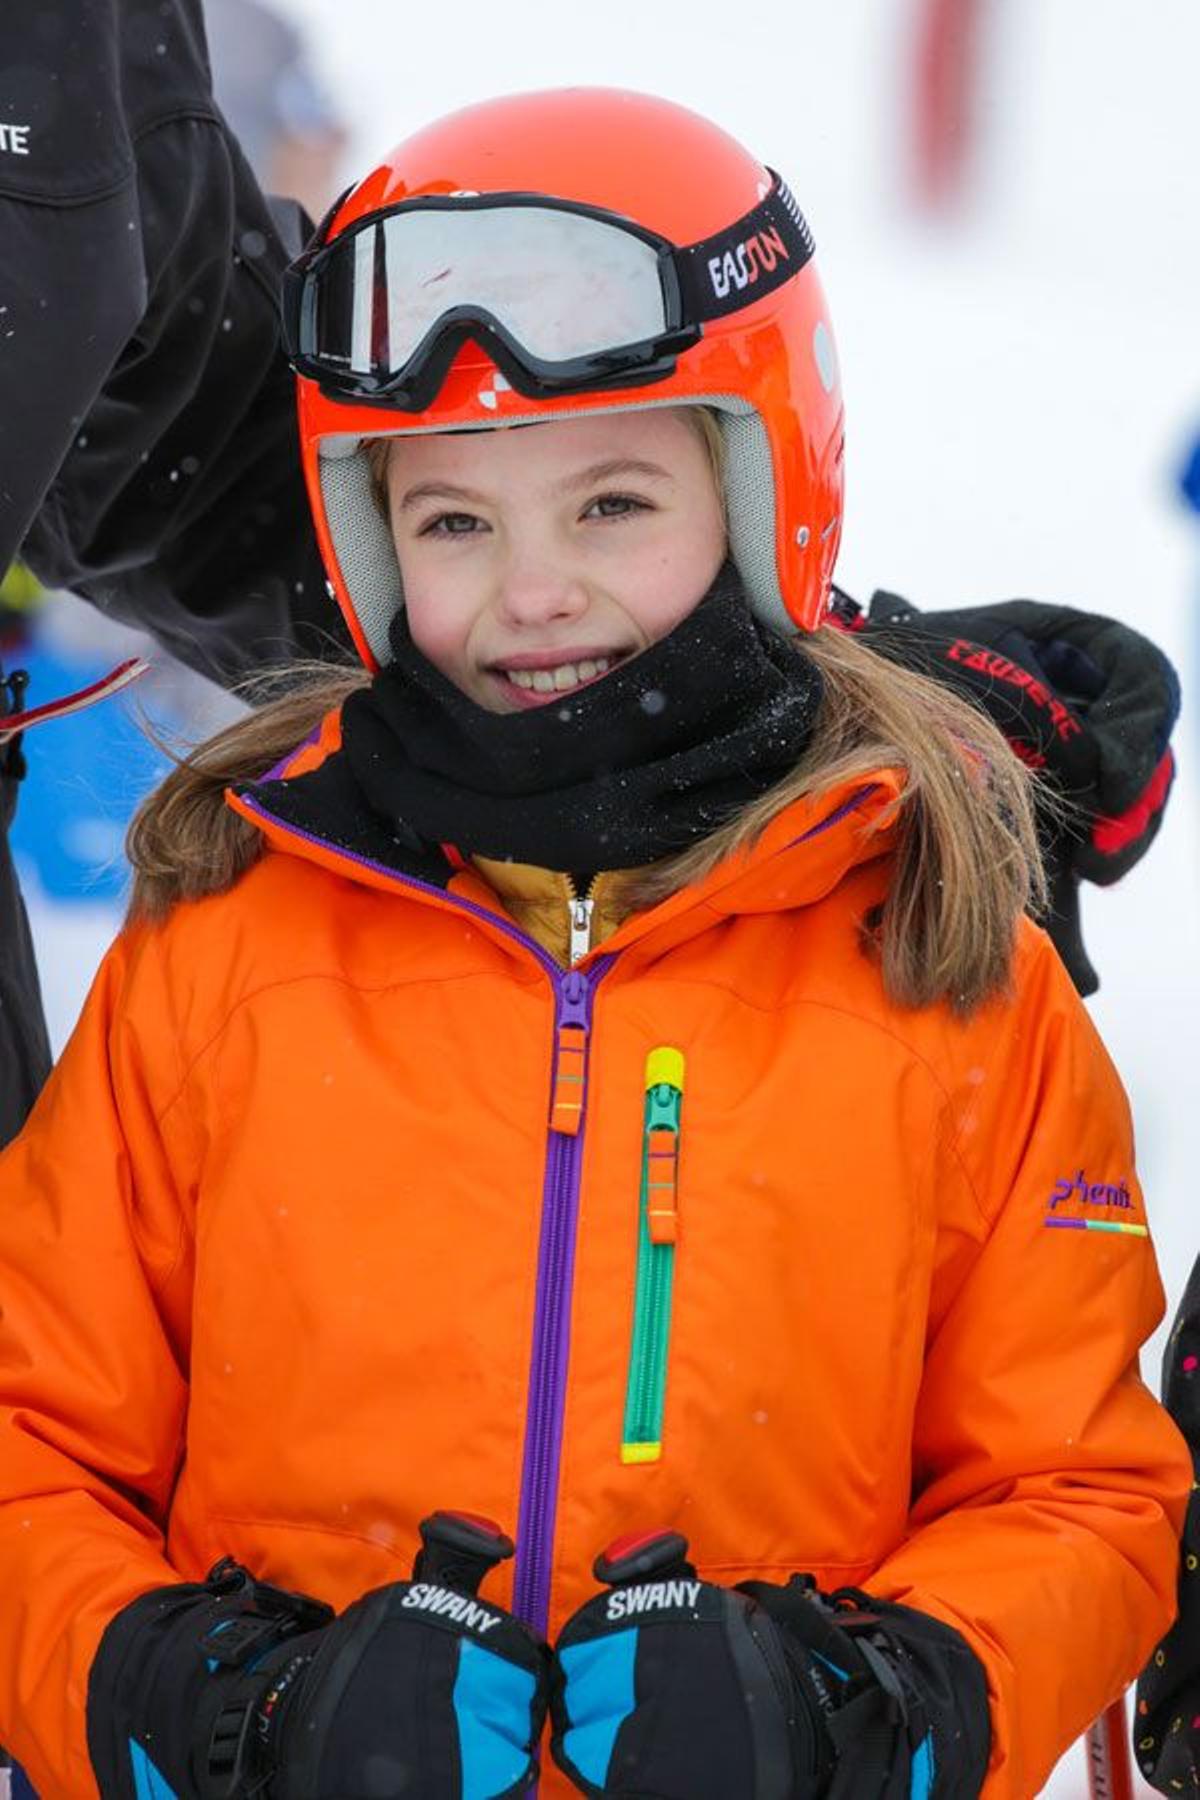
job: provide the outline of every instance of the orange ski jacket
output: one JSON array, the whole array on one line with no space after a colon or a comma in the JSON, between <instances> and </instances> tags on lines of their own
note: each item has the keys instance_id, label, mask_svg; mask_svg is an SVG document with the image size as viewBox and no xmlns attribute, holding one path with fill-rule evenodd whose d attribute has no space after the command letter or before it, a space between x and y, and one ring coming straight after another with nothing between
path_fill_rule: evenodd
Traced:
<instances>
[{"instance_id":1,"label":"orange ski jacket","mask_svg":"<svg viewBox=\"0 0 1200 1800\"><path fill-rule=\"evenodd\" d=\"M994 1716L988 1800L1027 1800L1072 1738L1133 1676L1173 1615L1178 1531L1191 1474L1185 1446L1137 1375L1136 1352L1163 1309L1121 1086L1047 939L1022 928L1012 993L960 1021L949 1008L897 1009L862 946L861 919L886 890L891 774L868 782L783 808L758 843L659 906L629 917L568 971L519 927L477 871L419 862L390 840L334 844L305 812L307 780L273 780L234 802L267 833L269 851L231 891L123 932L106 959L77 1029L27 1128L0 1165L0 1733L47 1800L95 1794L84 1738L88 1671L105 1625L135 1596L232 1555L265 1579L342 1605L409 1571L421 1516L441 1505L490 1514L516 1535L519 1554L484 1589L553 1632L593 1589L592 1557L618 1533L663 1524L683 1530L705 1578L783 1580L799 1569L923 1609L959 1629L986 1666Z\"/></svg>"}]
</instances>

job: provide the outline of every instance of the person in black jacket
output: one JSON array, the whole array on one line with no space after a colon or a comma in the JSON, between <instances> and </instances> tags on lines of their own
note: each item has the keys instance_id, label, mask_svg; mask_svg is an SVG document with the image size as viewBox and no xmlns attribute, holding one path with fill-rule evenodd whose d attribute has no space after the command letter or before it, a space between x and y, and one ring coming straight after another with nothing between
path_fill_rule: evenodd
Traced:
<instances>
[{"instance_id":1,"label":"person in black jacket","mask_svg":"<svg viewBox=\"0 0 1200 1800\"><path fill-rule=\"evenodd\" d=\"M328 597L308 514L294 437L292 377L277 344L280 272L302 241L306 222L295 206L270 207L213 100L199 0L66 0L50 8L17 0L5 11L0 100L0 572L18 553L47 585L71 588L113 616L145 629L184 663L227 686L264 666L308 655L349 654L348 638ZM0 1143L16 1132L49 1067L49 1051L25 918L7 848L6 828L15 806L20 747L8 740L0 770ZM10 711L15 695L0 688L0 712Z\"/></svg>"},{"instance_id":2,"label":"person in black jacket","mask_svg":"<svg viewBox=\"0 0 1200 1800\"><path fill-rule=\"evenodd\" d=\"M279 274L305 234L298 208L270 208L212 98L199 0L78 0L44 9L22 0L6 14L0 117L11 143L20 121L22 154L0 152L0 227L5 249L0 422L0 568L18 551L46 581L75 590L118 618L148 629L183 662L226 684L263 664L344 643L309 528L294 438L292 377L278 347Z\"/></svg>"},{"instance_id":3,"label":"person in black jacket","mask_svg":"<svg viewBox=\"0 0 1200 1800\"><path fill-rule=\"evenodd\" d=\"M1136 1760L1146 1782L1166 1795L1193 1794L1200 1790L1200 1258L1194 1265L1171 1329L1162 1369L1162 1399L1191 1448L1195 1480L1184 1526L1178 1592L1179 1611L1174 1625L1155 1651L1137 1686L1133 1735Z\"/></svg>"}]
</instances>

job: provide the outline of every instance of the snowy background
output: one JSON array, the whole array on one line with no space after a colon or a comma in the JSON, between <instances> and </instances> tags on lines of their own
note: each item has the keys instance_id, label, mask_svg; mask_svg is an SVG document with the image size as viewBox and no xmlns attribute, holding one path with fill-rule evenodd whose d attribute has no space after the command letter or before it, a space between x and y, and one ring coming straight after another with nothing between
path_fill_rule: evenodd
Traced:
<instances>
[{"instance_id":1,"label":"snowy background","mask_svg":"<svg viewBox=\"0 0 1200 1800\"><path fill-rule=\"evenodd\" d=\"M347 126L346 181L421 120L492 92L582 81L653 89L713 116L787 177L813 227L842 357L848 419L848 509L838 579L858 597L887 585L930 607L1025 595L1077 604L1128 619L1169 651L1184 677L1185 711L1176 741L1181 770L1167 821L1149 860L1114 891L1085 891L1085 938L1105 984L1091 1008L1132 1093L1144 1176L1172 1309L1200 1243L1195 1184L1200 1165L1200 856L1195 689L1200 593L1200 520L1184 512L1173 486L1188 441L1200 427L1200 10L1193 1L977 0L985 23L976 163L960 204L936 220L914 208L909 180L911 0L750 0L717 9L671 0L610 0L599 10L521 0L458 0L452 8L382 5L380 0L276 0L309 30L316 63ZM28 870L53 1032L61 1043L116 916L111 857L123 788L114 758L110 773L92 772L92 897L52 903ZM42 837L69 801L47 770L23 798ZM1080 1754L1062 1766L1049 1791L1059 1800L1086 1793ZM1147 1359L1156 1379L1162 1333Z\"/></svg>"}]
</instances>

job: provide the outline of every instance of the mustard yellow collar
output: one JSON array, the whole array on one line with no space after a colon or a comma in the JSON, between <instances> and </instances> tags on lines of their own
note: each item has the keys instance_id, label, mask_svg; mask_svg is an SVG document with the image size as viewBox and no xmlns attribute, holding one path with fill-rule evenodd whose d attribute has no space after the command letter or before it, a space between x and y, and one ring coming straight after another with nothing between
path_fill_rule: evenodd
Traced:
<instances>
[{"instance_id":1,"label":"mustard yellow collar","mask_svg":"<svg viewBox=\"0 0 1200 1800\"><path fill-rule=\"evenodd\" d=\"M604 871L595 876L586 894L579 895L569 874L533 865L477 856L471 862L516 923L566 968L579 957L571 953L585 941L590 950L610 936L627 916L628 908L620 902L621 871Z\"/></svg>"}]
</instances>

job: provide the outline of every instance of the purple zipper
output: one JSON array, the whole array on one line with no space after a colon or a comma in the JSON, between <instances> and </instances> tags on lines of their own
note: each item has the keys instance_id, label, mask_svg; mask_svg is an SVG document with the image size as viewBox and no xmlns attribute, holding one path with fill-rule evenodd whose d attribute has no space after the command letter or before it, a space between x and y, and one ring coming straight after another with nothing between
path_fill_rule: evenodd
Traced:
<instances>
[{"instance_id":1,"label":"purple zipper","mask_svg":"<svg viewBox=\"0 0 1200 1800\"><path fill-rule=\"evenodd\" d=\"M871 782L854 791L833 811L796 838L792 839L782 847L784 851L811 840L841 822L847 815L856 810L881 786L878 782Z\"/></svg>"},{"instance_id":2,"label":"purple zipper","mask_svg":"<svg viewBox=\"0 0 1200 1800\"><path fill-rule=\"evenodd\" d=\"M531 1376L528 1394L518 1525L513 1612L542 1634L546 1631L570 1340L570 1319L586 1109L576 1135L550 1132L546 1162L536 1290ZM555 1035L565 1026L590 1031L595 986L616 959L599 956L587 976L577 968L556 977L557 997Z\"/></svg>"},{"instance_id":3,"label":"purple zipper","mask_svg":"<svg viewBox=\"0 0 1200 1800\"><path fill-rule=\"evenodd\" d=\"M543 1634L547 1620L569 1351L571 1302L585 1118L574 1137L550 1130L545 1167L533 1337L516 1545L513 1612ZM264 818L283 825L293 835L383 875L402 887L414 888L477 917L527 948L549 975L555 991L555 1054L550 1093L557 1074L558 1032L565 1026L590 1032L595 987L616 960L614 955L597 957L587 975L575 968L564 973L538 942L484 907L325 840L277 818L262 803L243 794L241 802Z\"/></svg>"}]
</instances>

